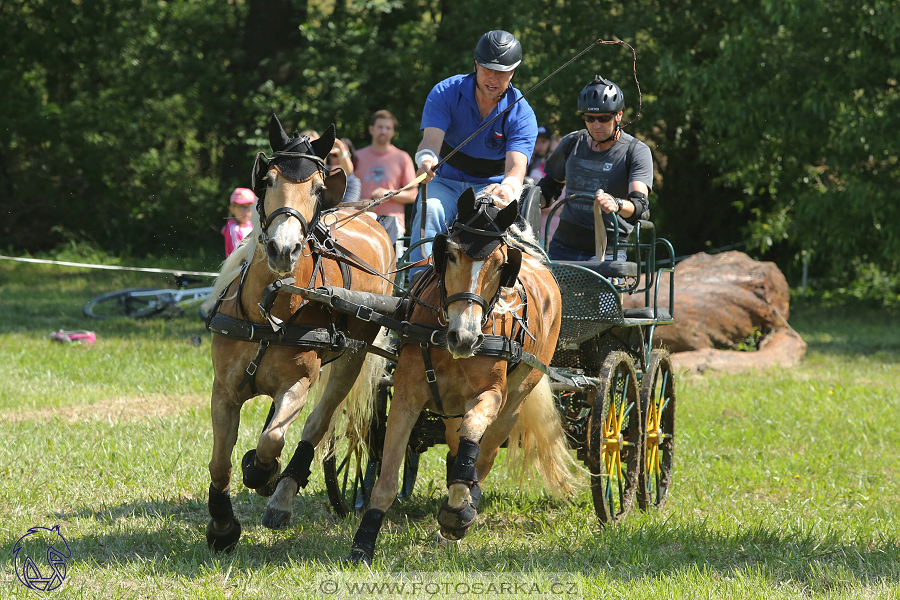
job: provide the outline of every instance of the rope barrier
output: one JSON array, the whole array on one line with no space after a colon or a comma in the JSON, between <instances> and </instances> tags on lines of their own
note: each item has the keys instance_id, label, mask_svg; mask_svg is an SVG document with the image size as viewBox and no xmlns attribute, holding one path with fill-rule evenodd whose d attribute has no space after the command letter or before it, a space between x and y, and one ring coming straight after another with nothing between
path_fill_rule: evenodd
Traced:
<instances>
[{"instance_id":1,"label":"rope barrier","mask_svg":"<svg viewBox=\"0 0 900 600\"><path fill-rule=\"evenodd\" d=\"M101 265L50 260L18 257L12 257L0 255L0 259L21 262L41 264L47 264L76 267L108 270L135 271L153 273L161 273L177 275L190 275L216 277L220 274L218 273L193 271L132 267L128 267L109 265Z\"/></svg>"}]
</instances>

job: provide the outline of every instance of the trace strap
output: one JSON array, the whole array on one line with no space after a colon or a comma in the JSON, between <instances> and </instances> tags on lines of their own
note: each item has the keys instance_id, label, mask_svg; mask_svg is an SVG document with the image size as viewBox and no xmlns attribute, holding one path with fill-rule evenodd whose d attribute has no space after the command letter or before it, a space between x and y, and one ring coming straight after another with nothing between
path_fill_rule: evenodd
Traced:
<instances>
[{"instance_id":1,"label":"trace strap","mask_svg":"<svg viewBox=\"0 0 900 600\"><path fill-rule=\"evenodd\" d=\"M298 295L306 299L324 304L338 311L366 321L374 322L398 333L401 345L412 343L427 348L447 349L447 337L444 329L399 320L392 317L408 300L390 296L361 292L354 292L333 286L324 286L313 289L298 288L290 285L281 285L279 291ZM524 350L522 344L504 336L487 334L475 354L479 356L493 356L513 363L524 362L548 375L551 379L577 389L599 386L600 380L584 376L569 377L544 364L532 354ZM369 344L366 350L397 361L400 354Z\"/></svg>"}]
</instances>

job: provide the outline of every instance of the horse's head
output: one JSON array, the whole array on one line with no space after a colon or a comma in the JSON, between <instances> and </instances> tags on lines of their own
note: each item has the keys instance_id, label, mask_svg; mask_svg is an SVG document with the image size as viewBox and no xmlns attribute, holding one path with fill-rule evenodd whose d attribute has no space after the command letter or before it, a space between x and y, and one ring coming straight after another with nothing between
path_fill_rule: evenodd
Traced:
<instances>
[{"instance_id":1,"label":"horse's head","mask_svg":"<svg viewBox=\"0 0 900 600\"><path fill-rule=\"evenodd\" d=\"M346 176L342 169L330 170L323 162L334 145L335 129L333 123L319 139L311 140L306 136L289 137L274 113L270 118L269 139L274 154L271 159L261 153L257 156L252 175L253 189L258 198L257 209L270 269L277 274L287 274L291 272L316 224L321 210L335 207L341 201L346 185Z\"/></svg>"},{"instance_id":2,"label":"horse's head","mask_svg":"<svg viewBox=\"0 0 900 600\"><path fill-rule=\"evenodd\" d=\"M455 358L466 358L472 356L484 338L482 330L500 295L501 288L514 286L521 264L522 254L519 249L508 246L505 240L505 232L517 217L519 203L515 200L502 209L494 205L490 196L482 196L476 199L473 189L469 187L458 200L458 216L448 233L436 236L433 245L434 268L437 275L442 304L448 324L448 349Z\"/></svg>"}]
</instances>

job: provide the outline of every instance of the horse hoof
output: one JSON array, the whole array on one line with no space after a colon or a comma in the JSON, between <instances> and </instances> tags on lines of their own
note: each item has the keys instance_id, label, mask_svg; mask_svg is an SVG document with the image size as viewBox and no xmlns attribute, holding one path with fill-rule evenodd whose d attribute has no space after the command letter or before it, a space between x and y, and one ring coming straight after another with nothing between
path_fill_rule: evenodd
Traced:
<instances>
[{"instance_id":1,"label":"horse hoof","mask_svg":"<svg viewBox=\"0 0 900 600\"><path fill-rule=\"evenodd\" d=\"M291 512L284 511L267 507L267 508L262 519L262 525L273 530L282 530L287 528L290 526L291 516Z\"/></svg>"},{"instance_id":2,"label":"horse hoof","mask_svg":"<svg viewBox=\"0 0 900 600\"><path fill-rule=\"evenodd\" d=\"M227 529L223 531L217 530L214 526L214 521L210 520L207 528L206 537L208 545L213 551L230 553L235 547L241 535L242 531L241 525L237 519L233 518L231 526Z\"/></svg>"},{"instance_id":3,"label":"horse hoof","mask_svg":"<svg viewBox=\"0 0 900 600\"><path fill-rule=\"evenodd\" d=\"M243 483L245 487L256 490L259 495L265 497L269 497L274 493L277 483L278 476L280 473L280 463L276 457L273 465L268 469L262 469L257 465L256 456L256 450L252 449L245 453L241 461L241 465L243 477Z\"/></svg>"},{"instance_id":4,"label":"horse hoof","mask_svg":"<svg viewBox=\"0 0 900 600\"><path fill-rule=\"evenodd\" d=\"M372 553L366 549L354 547L352 547L350 553L343 561L345 564L358 565L362 564L370 567L374 557Z\"/></svg>"},{"instance_id":5,"label":"horse hoof","mask_svg":"<svg viewBox=\"0 0 900 600\"><path fill-rule=\"evenodd\" d=\"M475 521L477 516L477 510L470 502L466 502L463 506L456 508L451 507L446 499L440 509L437 520L440 526L440 534L448 540L455 541L463 539Z\"/></svg>"},{"instance_id":6,"label":"horse hoof","mask_svg":"<svg viewBox=\"0 0 900 600\"><path fill-rule=\"evenodd\" d=\"M434 537L433 542L436 547L446 548L459 545L461 542L458 540L451 540L446 538L442 535L440 531L436 531Z\"/></svg>"}]
</instances>

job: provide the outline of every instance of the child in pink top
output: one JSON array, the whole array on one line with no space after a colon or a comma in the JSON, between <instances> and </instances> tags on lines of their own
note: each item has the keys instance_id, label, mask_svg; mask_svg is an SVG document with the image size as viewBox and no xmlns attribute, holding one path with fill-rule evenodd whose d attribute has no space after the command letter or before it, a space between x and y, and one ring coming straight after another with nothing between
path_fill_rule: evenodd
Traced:
<instances>
[{"instance_id":1,"label":"child in pink top","mask_svg":"<svg viewBox=\"0 0 900 600\"><path fill-rule=\"evenodd\" d=\"M254 228L251 220L253 205L256 200L255 194L249 188L236 188L230 197L230 211L231 217L221 231L225 239L225 249L226 257L231 254L240 243Z\"/></svg>"}]
</instances>

